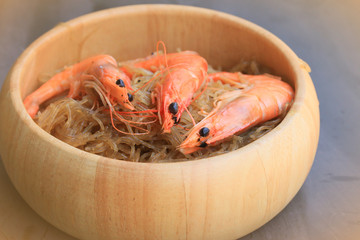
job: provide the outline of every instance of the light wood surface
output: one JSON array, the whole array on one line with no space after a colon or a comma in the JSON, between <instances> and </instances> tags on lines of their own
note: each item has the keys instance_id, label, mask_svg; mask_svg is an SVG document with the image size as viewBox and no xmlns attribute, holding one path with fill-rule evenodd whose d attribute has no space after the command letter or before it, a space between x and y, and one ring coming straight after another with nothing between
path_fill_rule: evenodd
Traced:
<instances>
[{"instance_id":1,"label":"light wood surface","mask_svg":"<svg viewBox=\"0 0 360 240\"><path fill-rule=\"evenodd\" d=\"M0 240L38 240L42 239L55 240L74 240L74 238L54 227L44 220L29 207L24 201L13 186L5 171L3 164L0 161L0 214Z\"/></svg>"},{"instance_id":2,"label":"light wood surface","mask_svg":"<svg viewBox=\"0 0 360 240\"><path fill-rule=\"evenodd\" d=\"M202 239L233 239L253 231L271 219L286 206L302 185L311 167L315 154L319 135L319 115L317 97L310 78L297 57L285 44L271 34L248 22L228 15L212 11L170 6L138 6L129 8L114 9L83 17L71 22L60 25L30 46L18 60L2 89L0 107L9 114L7 118L2 118L0 124L1 135L0 148L5 167L13 183L24 199L38 214L57 227L77 237L85 239ZM237 151L210 159L181 163L159 164L142 164L110 160L77 150L48 135L37 127L24 110L21 99L38 85L37 78L41 73L54 70L94 54L108 53L120 60L130 59L146 55L154 49L155 44L158 39L164 40L171 52L178 48L196 50L214 65L229 66L240 59L254 59L271 68L296 88L296 96L294 104L288 115L276 129L257 141ZM11 140L4 136L12 136Z\"/></svg>"}]
</instances>

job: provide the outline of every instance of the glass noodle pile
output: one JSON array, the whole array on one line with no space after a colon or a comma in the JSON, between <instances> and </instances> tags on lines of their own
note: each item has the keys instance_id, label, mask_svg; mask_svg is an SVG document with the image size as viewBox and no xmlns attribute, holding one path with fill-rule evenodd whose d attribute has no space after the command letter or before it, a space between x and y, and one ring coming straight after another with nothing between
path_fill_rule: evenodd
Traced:
<instances>
[{"instance_id":1,"label":"glass noodle pile","mask_svg":"<svg viewBox=\"0 0 360 240\"><path fill-rule=\"evenodd\" d=\"M75 147L88 152L111 158L137 162L168 162L198 159L217 155L235 150L259 138L272 129L282 120L283 116L254 127L248 131L216 146L208 147L188 155L184 155L176 149L185 138L187 131L193 127L192 121L186 110L182 115L180 123L173 127L170 134L163 134L155 112L140 112L150 109L156 109L156 105L152 101L151 93L155 86L157 78L136 93L133 103L139 114L121 114L126 119L138 122L151 122L140 126L148 131L148 134L140 135L123 134L114 129L112 125L106 101L100 98L98 92L103 90L100 81L85 82L86 95L79 100L75 100L64 96L53 99L42 105L40 111L35 119L38 125L53 136ZM236 90L236 87L216 81L210 81L205 90L188 108L196 123L202 120L214 107L213 103L215 98L227 91ZM143 69L130 69L133 73L132 86L135 91L141 87L157 74ZM234 72L238 71L248 74L260 74L268 71L260 67L253 61L243 61L230 70ZM144 132L114 118L115 125L120 130L131 133ZM209 66L209 72L216 71ZM124 111L117 106L117 111ZM196 95L200 93L201 89Z\"/></svg>"}]
</instances>

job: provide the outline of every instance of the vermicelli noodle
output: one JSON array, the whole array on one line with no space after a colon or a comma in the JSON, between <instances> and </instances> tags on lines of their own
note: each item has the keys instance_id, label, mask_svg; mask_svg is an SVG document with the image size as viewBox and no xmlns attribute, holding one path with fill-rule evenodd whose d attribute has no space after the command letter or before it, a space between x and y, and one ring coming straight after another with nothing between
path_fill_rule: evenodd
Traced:
<instances>
[{"instance_id":1,"label":"vermicelli noodle","mask_svg":"<svg viewBox=\"0 0 360 240\"><path fill-rule=\"evenodd\" d=\"M113 128L109 112L109 101L102 95L103 88L100 82L96 80L85 82L86 94L79 100L63 97L51 103L45 104L35 119L39 126L55 137L73 146L88 152L111 158L137 162L166 162L191 160L218 155L235 150L259 138L272 129L282 120L283 116L265 123L237 136L233 136L230 140L225 141L218 145L209 147L188 155L183 155L177 148L184 139L188 130L192 128L193 123L189 114L185 111L182 115L180 123L172 128L171 133L161 134L161 126L154 111L147 111L150 109L154 110L157 106L153 102L151 93L157 81L157 78L143 88L140 88L154 76L160 74L141 69L130 69L133 73L132 84L133 90L141 89L135 93L133 104L136 108L136 114L128 113L116 106L115 109L124 121L114 118L114 125L120 130L131 134L123 134ZM237 87L217 81L210 81L207 85L206 89L196 100L192 102L188 109L195 121L198 122L202 119L212 110L215 98L228 91L236 90ZM232 71L244 71L249 74L259 74L264 71L254 62L240 62ZM146 123L138 125L131 122ZM201 89L196 95L200 93Z\"/></svg>"}]
</instances>

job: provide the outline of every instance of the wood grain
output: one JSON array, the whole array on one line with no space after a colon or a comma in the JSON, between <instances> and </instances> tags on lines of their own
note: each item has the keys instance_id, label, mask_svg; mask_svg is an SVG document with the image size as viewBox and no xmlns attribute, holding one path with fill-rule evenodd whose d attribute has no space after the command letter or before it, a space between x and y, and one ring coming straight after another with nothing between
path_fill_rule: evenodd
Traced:
<instances>
[{"instance_id":1,"label":"wood grain","mask_svg":"<svg viewBox=\"0 0 360 240\"><path fill-rule=\"evenodd\" d=\"M232 239L240 237L258 228L271 219L289 203L303 183L312 165L319 137L319 113L317 97L309 75L301 66L299 59L286 45L270 33L251 23L236 17L214 11L190 7L162 5L142 5L107 10L85 16L58 26L33 43L18 59L3 86L0 99L0 107L9 116L0 120L0 149L6 170L12 182L22 197L39 215L58 228L78 238L85 239ZM296 96L293 106L284 121L269 134L239 150L213 158L179 163L155 164L144 164L112 160L84 152L63 143L41 130L26 113L21 100L39 85L38 76L43 73L52 71L95 54L108 53L120 60L131 59L149 54L160 39L166 42L169 52L178 48L198 51L214 66L221 65L227 67L242 59L252 59L270 68L295 88Z\"/></svg>"},{"instance_id":2,"label":"wood grain","mask_svg":"<svg viewBox=\"0 0 360 240\"><path fill-rule=\"evenodd\" d=\"M24 201L12 185L6 173L3 165L1 159L0 160L0 211L0 240L38 240L42 239L61 240L74 240L74 238L55 228L35 213Z\"/></svg>"}]
</instances>

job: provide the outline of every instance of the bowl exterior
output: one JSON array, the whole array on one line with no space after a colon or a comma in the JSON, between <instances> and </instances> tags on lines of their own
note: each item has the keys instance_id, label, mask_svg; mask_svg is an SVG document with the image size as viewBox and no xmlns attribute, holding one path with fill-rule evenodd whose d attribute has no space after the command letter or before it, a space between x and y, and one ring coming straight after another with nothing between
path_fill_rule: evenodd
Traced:
<instances>
[{"instance_id":1,"label":"bowl exterior","mask_svg":"<svg viewBox=\"0 0 360 240\"><path fill-rule=\"evenodd\" d=\"M235 239L255 230L270 220L286 206L299 190L310 170L315 156L319 135L319 110L317 96L310 76L297 56L283 43L273 35L253 24L236 17L210 10L182 6L156 5L140 5L106 10L78 18L55 28L32 44L16 62L2 88L0 99L0 107L6 114L0 121L0 152L7 172L15 187L28 204L41 216L57 227L78 238L85 239ZM100 53L109 53L122 60L140 57L152 52L158 39L164 40L169 50L173 52L177 48L196 50L215 66L220 65L230 66L242 58L248 59L252 58L273 69L274 73L279 74L296 89L296 97L292 107L283 122L267 135L239 150L215 157L196 161L158 164L152 163L136 163L113 160L81 151L65 144L40 129L27 114L21 100L38 85L36 78L47 69L54 70L89 56Z\"/></svg>"}]
</instances>

